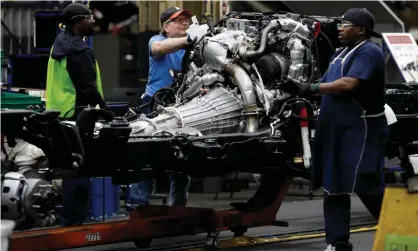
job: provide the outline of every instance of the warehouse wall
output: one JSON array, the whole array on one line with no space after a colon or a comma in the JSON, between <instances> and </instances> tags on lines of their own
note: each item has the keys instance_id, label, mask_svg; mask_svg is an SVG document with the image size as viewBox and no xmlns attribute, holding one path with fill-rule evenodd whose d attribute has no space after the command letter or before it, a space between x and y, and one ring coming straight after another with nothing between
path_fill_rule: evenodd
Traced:
<instances>
[{"instance_id":1,"label":"warehouse wall","mask_svg":"<svg viewBox=\"0 0 418 251\"><path fill-rule=\"evenodd\" d=\"M197 16L198 20L202 20L201 19L205 13L211 13L216 21L220 16L220 1L212 1L207 1L145 1L140 1L136 3L139 8L139 23L140 31L147 31L151 30L153 31L160 30L160 24L159 17L162 12L166 9L170 7L177 7L189 9L193 14ZM152 14L153 13L158 13L158 15Z\"/></svg>"},{"instance_id":2,"label":"warehouse wall","mask_svg":"<svg viewBox=\"0 0 418 251\"><path fill-rule=\"evenodd\" d=\"M350 1L256 1L246 1L245 6L240 2L233 1L231 7L232 10L241 10L245 8L248 12L250 10L263 12L270 11L289 11L309 15L315 15L333 17L342 16L347 9L354 8L366 8L373 13L376 21L376 30L379 32L403 32L405 24L389 7L380 1L359 1L354 3Z\"/></svg>"}]
</instances>

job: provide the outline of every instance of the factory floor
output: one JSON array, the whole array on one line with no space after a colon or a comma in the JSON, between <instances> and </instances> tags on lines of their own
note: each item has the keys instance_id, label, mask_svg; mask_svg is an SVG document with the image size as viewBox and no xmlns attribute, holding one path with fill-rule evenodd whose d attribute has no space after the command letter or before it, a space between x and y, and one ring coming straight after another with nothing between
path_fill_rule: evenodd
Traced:
<instances>
[{"instance_id":1,"label":"factory floor","mask_svg":"<svg viewBox=\"0 0 418 251\"><path fill-rule=\"evenodd\" d=\"M243 248L223 249L225 250L248 251L262 250L267 251L322 251L326 249L325 242L325 238L316 238L318 239L304 240L300 240L291 242L272 244L265 245L253 247ZM358 233L352 234L350 240L353 245L353 251L369 251L373 250L373 243L375 232L368 232L364 233Z\"/></svg>"},{"instance_id":2,"label":"factory floor","mask_svg":"<svg viewBox=\"0 0 418 251\"><path fill-rule=\"evenodd\" d=\"M245 236L264 236L264 238L270 238L270 236L284 234L290 232L294 233L324 228L324 223L322 211L322 207L323 200L319 197L311 200L306 197L287 196L277 215L277 220L289 222L289 227L279 227L273 226L253 228L248 230ZM220 193L217 200L214 200L214 194L196 194L190 193L188 205L192 207L205 207L217 209L229 208L229 203L233 202L245 201L254 193L253 189L245 191L234 193L232 200L229 193ZM326 246L323 237L319 236L317 237L304 240L294 241L289 241L256 246L233 248L233 250L312 250L325 250ZM198 242L204 243L207 234L201 234L197 235L164 238L152 240L151 250L170 250L174 247L180 247L180 246ZM366 209L357 196L352 196L352 224L365 222L374 226L375 223ZM363 233L352 233L352 242L354 246L354 250L372 250L374 231L370 231ZM102 251L108 250L116 251L139 250L148 250L146 249L139 249L131 242L121 243L83 248L71 249L73 251L85 251L89 250ZM230 231L220 232L221 243L231 239L233 235ZM154 200L151 204L161 204L161 200ZM222 248L222 250L232 250L232 248ZM289 191L294 193L297 188ZM205 250L200 248L195 250Z\"/></svg>"}]
</instances>

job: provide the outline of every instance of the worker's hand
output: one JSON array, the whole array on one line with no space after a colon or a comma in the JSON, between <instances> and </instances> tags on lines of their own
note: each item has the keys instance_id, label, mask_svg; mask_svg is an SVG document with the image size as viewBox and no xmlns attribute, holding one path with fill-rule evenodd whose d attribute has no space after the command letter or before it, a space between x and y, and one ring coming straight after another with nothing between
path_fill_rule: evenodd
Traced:
<instances>
[{"instance_id":1,"label":"worker's hand","mask_svg":"<svg viewBox=\"0 0 418 251\"><path fill-rule=\"evenodd\" d=\"M285 92L290 94L295 95L303 96L312 95L313 93L310 86L311 85L310 83L306 83L302 84L297 81L294 80L286 77L279 86L280 89Z\"/></svg>"},{"instance_id":2,"label":"worker's hand","mask_svg":"<svg viewBox=\"0 0 418 251\"><path fill-rule=\"evenodd\" d=\"M189 36L188 35L187 42L187 43L185 47L187 49L193 48L194 45L197 41L197 37L193 38L193 39Z\"/></svg>"}]
</instances>

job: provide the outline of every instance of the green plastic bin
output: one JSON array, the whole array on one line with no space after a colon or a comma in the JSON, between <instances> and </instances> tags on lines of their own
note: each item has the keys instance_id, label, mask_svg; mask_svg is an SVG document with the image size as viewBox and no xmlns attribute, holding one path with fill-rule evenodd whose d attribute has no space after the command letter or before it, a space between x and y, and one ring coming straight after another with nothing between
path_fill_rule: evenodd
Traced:
<instances>
[{"instance_id":1,"label":"green plastic bin","mask_svg":"<svg viewBox=\"0 0 418 251\"><path fill-rule=\"evenodd\" d=\"M41 110L42 106L42 102L41 97L34 96L23 94L17 93L1 92L1 109L24 109L37 110Z\"/></svg>"}]
</instances>

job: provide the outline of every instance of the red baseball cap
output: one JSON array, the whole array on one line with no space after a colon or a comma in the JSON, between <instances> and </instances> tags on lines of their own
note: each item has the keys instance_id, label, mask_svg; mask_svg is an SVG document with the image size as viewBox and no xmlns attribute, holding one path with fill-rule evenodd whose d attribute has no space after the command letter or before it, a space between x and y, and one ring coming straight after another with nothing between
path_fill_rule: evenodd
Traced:
<instances>
[{"instance_id":1,"label":"red baseball cap","mask_svg":"<svg viewBox=\"0 0 418 251\"><path fill-rule=\"evenodd\" d=\"M182 9L178 7L170 7L161 14L160 19L161 24L167 22L167 21L171 21L175 19L179 16L183 14L184 15L187 17L192 17L192 13L188 10L186 9Z\"/></svg>"}]
</instances>

